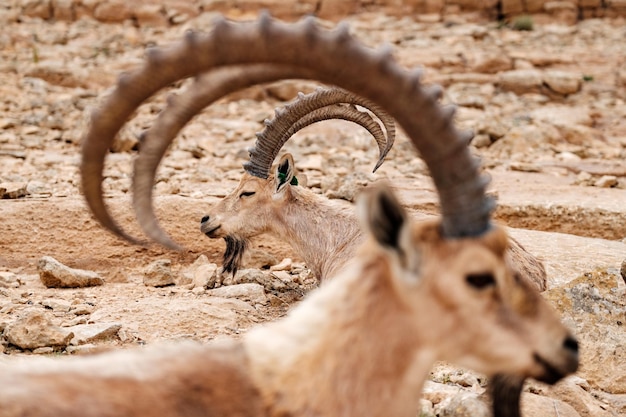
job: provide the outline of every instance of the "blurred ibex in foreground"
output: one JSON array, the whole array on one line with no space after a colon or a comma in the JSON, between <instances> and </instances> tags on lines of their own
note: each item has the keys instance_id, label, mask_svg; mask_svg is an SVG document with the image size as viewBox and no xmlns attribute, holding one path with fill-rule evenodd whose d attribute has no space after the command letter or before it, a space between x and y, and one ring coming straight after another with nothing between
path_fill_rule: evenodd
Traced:
<instances>
[{"instance_id":1,"label":"blurred ibex in foreground","mask_svg":"<svg viewBox=\"0 0 626 417\"><path fill-rule=\"evenodd\" d=\"M447 360L496 377L496 405L500 394L513 401L495 407L497 415L518 415L519 384L526 376L553 383L578 368L577 343L538 293L512 273L503 260L508 240L505 233L489 221L493 203L485 195L486 182L467 148L467 136L458 132L450 122L454 111L437 105L438 93L422 89L417 74L403 71L385 49L377 53L358 44L343 25L332 31L321 31L310 19L294 25L281 24L264 17L255 23L235 24L220 20L210 34L189 33L184 42L168 49L151 50L147 63L135 72L122 76L114 92L93 116L92 125L83 145L82 179L86 200L99 222L120 235L128 237L111 218L102 198L103 162L115 135L136 107L156 91L181 78L216 69L263 64L345 88L378 104L403 127L428 166L440 197L442 219L414 224L386 186L373 187L362 199L359 211L368 238L348 268L308 297L284 319L246 333L241 340L201 345L182 344L124 351L95 357L53 361L49 366L33 363L1 365L0 372L0 412L2 416L248 416L414 416L418 408L420 391L434 361Z\"/></svg>"}]
</instances>

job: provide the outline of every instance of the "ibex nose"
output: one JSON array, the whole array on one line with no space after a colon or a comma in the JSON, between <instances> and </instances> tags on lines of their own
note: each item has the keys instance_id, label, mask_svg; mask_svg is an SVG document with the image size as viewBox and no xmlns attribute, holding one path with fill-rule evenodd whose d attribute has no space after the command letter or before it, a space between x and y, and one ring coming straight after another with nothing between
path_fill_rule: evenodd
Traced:
<instances>
[{"instance_id":1,"label":"ibex nose","mask_svg":"<svg viewBox=\"0 0 626 417\"><path fill-rule=\"evenodd\" d=\"M201 224L206 222L209 221L210 217L209 215L206 215L201 218Z\"/></svg>"},{"instance_id":2,"label":"ibex nose","mask_svg":"<svg viewBox=\"0 0 626 417\"><path fill-rule=\"evenodd\" d=\"M567 350L574 354L577 354L579 349L579 345L577 340L573 337L572 336L568 336L565 340L563 344L563 347Z\"/></svg>"}]
</instances>

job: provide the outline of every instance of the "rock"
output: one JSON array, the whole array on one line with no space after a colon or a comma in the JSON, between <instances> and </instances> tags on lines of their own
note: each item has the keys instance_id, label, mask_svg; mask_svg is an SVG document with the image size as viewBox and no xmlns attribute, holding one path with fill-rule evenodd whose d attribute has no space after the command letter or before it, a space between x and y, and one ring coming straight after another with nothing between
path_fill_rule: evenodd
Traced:
<instances>
[{"instance_id":1,"label":"rock","mask_svg":"<svg viewBox=\"0 0 626 417\"><path fill-rule=\"evenodd\" d=\"M626 284L626 259L622 262L621 266L620 271L621 276Z\"/></svg>"},{"instance_id":2,"label":"rock","mask_svg":"<svg viewBox=\"0 0 626 417\"><path fill-rule=\"evenodd\" d=\"M70 310L73 314L78 316L87 315L91 314L94 311L95 307L91 305L87 304L81 304L83 303L79 304L75 304L71 305Z\"/></svg>"},{"instance_id":3,"label":"rock","mask_svg":"<svg viewBox=\"0 0 626 417\"><path fill-rule=\"evenodd\" d=\"M193 281L193 289L200 288L212 288L214 287L218 277L218 266L212 263L199 265L194 274Z\"/></svg>"},{"instance_id":4,"label":"rock","mask_svg":"<svg viewBox=\"0 0 626 417\"><path fill-rule=\"evenodd\" d=\"M616 176L610 175L605 175L600 178L594 182L594 186L596 187L605 188L609 188L614 187L618 184L618 180Z\"/></svg>"},{"instance_id":5,"label":"rock","mask_svg":"<svg viewBox=\"0 0 626 417\"><path fill-rule=\"evenodd\" d=\"M37 267L41 281L47 288L74 288L103 285L104 281L97 273L91 271L69 268L50 256L44 256L39 261Z\"/></svg>"},{"instance_id":6,"label":"rock","mask_svg":"<svg viewBox=\"0 0 626 417\"><path fill-rule=\"evenodd\" d=\"M33 354L49 354L54 352L54 348L50 347L42 347L34 349L32 351Z\"/></svg>"},{"instance_id":7,"label":"rock","mask_svg":"<svg viewBox=\"0 0 626 417\"><path fill-rule=\"evenodd\" d=\"M548 87L553 91L559 94L566 95L577 93L581 88L582 80L579 74L571 73L570 72L551 70L553 71L546 71L543 75L543 80Z\"/></svg>"},{"instance_id":8,"label":"rock","mask_svg":"<svg viewBox=\"0 0 626 417\"><path fill-rule=\"evenodd\" d=\"M270 267L270 271L289 271L292 269L292 265L293 263L291 258L284 258L281 262Z\"/></svg>"},{"instance_id":9,"label":"rock","mask_svg":"<svg viewBox=\"0 0 626 417\"><path fill-rule=\"evenodd\" d=\"M0 271L0 287L3 288L18 288L20 285L20 281L18 277L14 273L8 272Z\"/></svg>"},{"instance_id":10,"label":"rock","mask_svg":"<svg viewBox=\"0 0 626 417\"><path fill-rule=\"evenodd\" d=\"M24 197L28 195L27 187L28 183L14 182L8 183L0 183L0 199L16 199Z\"/></svg>"},{"instance_id":11,"label":"rock","mask_svg":"<svg viewBox=\"0 0 626 417\"><path fill-rule=\"evenodd\" d=\"M470 61L470 67L471 71L479 73L489 73L494 74L503 71L507 71L513 69L513 61L505 52L501 51L486 52L482 51L473 55Z\"/></svg>"},{"instance_id":12,"label":"rock","mask_svg":"<svg viewBox=\"0 0 626 417\"><path fill-rule=\"evenodd\" d=\"M613 414L605 409L606 405L585 389L589 389L588 383L584 380L576 376L571 376L556 384L553 388L549 389L549 396L565 402L574 408L578 412L581 417L612 417Z\"/></svg>"},{"instance_id":13,"label":"rock","mask_svg":"<svg viewBox=\"0 0 626 417\"><path fill-rule=\"evenodd\" d=\"M472 140L471 145L475 146L477 148L485 148L490 146L492 142L490 137L488 136L490 135L482 134L476 134Z\"/></svg>"},{"instance_id":14,"label":"rock","mask_svg":"<svg viewBox=\"0 0 626 417\"><path fill-rule=\"evenodd\" d=\"M55 311L65 312L69 312L71 307L71 303L67 301L58 299L46 299L41 302L41 304L45 307Z\"/></svg>"},{"instance_id":15,"label":"rock","mask_svg":"<svg viewBox=\"0 0 626 417\"><path fill-rule=\"evenodd\" d=\"M624 326L626 306L625 288L621 278L615 273L604 270L597 270L582 275L562 287L551 289L542 293L560 313L564 322L570 326L578 338L581 347L580 358L581 367L577 375L587 380L592 388L615 394L626 394L626 364L620 352L626 352L626 337L624 337Z\"/></svg>"},{"instance_id":16,"label":"rock","mask_svg":"<svg viewBox=\"0 0 626 417\"><path fill-rule=\"evenodd\" d=\"M69 354L91 354L99 352L102 349L99 345L91 344L75 345L70 345L64 350Z\"/></svg>"},{"instance_id":17,"label":"rock","mask_svg":"<svg viewBox=\"0 0 626 417\"><path fill-rule=\"evenodd\" d=\"M148 265L144 270L143 282L145 286L160 287L168 286L174 284L174 278L171 269L171 261L167 259L160 259L162 260L157 260Z\"/></svg>"},{"instance_id":18,"label":"rock","mask_svg":"<svg viewBox=\"0 0 626 417\"><path fill-rule=\"evenodd\" d=\"M468 372L462 372L464 373L450 375L450 382L451 382L464 387L469 387L480 386L480 382L476 376Z\"/></svg>"},{"instance_id":19,"label":"rock","mask_svg":"<svg viewBox=\"0 0 626 417\"><path fill-rule=\"evenodd\" d=\"M242 269L238 270L236 276L234 277L233 284L250 283L257 283L267 287L266 284L269 279L269 274L258 269Z\"/></svg>"},{"instance_id":20,"label":"rock","mask_svg":"<svg viewBox=\"0 0 626 417\"><path fill-rule=\"evenodd\" d=\"M478 395L474 393L461 391L457 394L447 398L434 407L435 415L442 417L490 417L491 415L490 407L478 397Z\"/></svg>"},{"instance_id":21,"label":"rock","mask_svg":"<svg viewBox=\"0 0 626 417\"><path fill-rule=\"evenodd\" d=\"M116 323L101 323L97 324L89 324L77 325L66 328L74 333L74 338L69 342L73 345L81 345L118 337L117 335L122 326Z\"/></svg>"},{"instance_id":22,"label":"rock","mask_svg":"<svg viewBox=\"0 0 626 417\"><path fill-rule=\"evenodd\" d=\"M562 401L526 392L523 392L521 398L521 408L523 416L549 416L570 417L580 417L580 416L573 407Z\"/></svg>"},{"instance_id":23,"label":"rock","mask_svg":"<svg viewBox=\"0 0 626 417\"><path fill-rule=\"evenodd\" d=\"M243 283L245 284L240 284L225 286L207 291L207 295L211 296L227 298L236 298L256 304L267 304L268 300L263 286L255 283Z\"/></svg>"},{"instance_id":24,"label":"rock","mask_svg":"<svg viewBox=\"0 0 626 417\"><path fill-rule=\"evenodd\" d=\"M513 92L517 94L538 93L541 91L543 80L541 71L533 69L524 69L522 70L515 70L502 72L498 76L498 84L502 90Z\"/></svg>"},{"instance_id":25,"label":"rock","mask_svg":"<svg viewBox=\"0 0 626 417\"><path fill-rule=\"evenodd\" d=\"M63 348L69 344L74 335L70 330L55 326L41 310L31 310L22 317L10 324L6 327L4 333L9 343L24 349L35 349L43 347L50 347Z\"/></svg>"}]
</instances>

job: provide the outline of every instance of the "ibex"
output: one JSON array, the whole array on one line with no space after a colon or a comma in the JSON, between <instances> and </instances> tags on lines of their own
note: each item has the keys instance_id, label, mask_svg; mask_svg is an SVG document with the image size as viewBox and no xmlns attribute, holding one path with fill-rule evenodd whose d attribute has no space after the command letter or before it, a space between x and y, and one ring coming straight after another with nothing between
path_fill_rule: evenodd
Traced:
<instances>
[{"instance_id":1,"label":"ibex","mask_svg":"<svg viewBox=\"0 0 626 417\"><path fill-rule=\"evenodd\" d=\"M387 187L373 187L359 207L367 238L352 262L340 275L315 291L285 318L245 334L241 340L201 346L180 345L62 361L52 367L4 366L0 374L0 408L4 416L186 416L190 415L249 416L348 416L412 416L417 411L418 394L434 360L447 360L496 377L496 415L519 415L517 400L523 378L532 377L552 384L578 368L577 342L538 293L511 271L504 260L508 240L505 233L490 221L493 202L485 195L487 180L479 174L479 165L467 148L468 135L457 131L452 124L453 108L438 106L439 91L423 89L417 73L402 70L386 48L376 53L353 40L344 24L331 31L321 30L309 19L295 25L281 24L265 16L257 22L235 24L220 20L208 34L189 33L183 42L167 49L151 49L145 66L121 77L115 90L92 116L91 128L83 141L81 175L86 202L99 222L117 234L136 241L117 225L103 202L102 188L104 159L115 135L137 106L160 89L180 79L206 72L229 68L244 70L249 65L266 65L276 70L258 82L276 79L281 71L335 85L375 102L401 125L429 168L440 199L441 220L414 224ZM497 406L500 393L516 400ZM242 85L225 87L223 95Z\"/></svg>"},{"instance_id":2,"label":"ibex","mask_svg":"<svg viewBox=\"0 0 626 417\"><path fill-rule=\"evenodd\" d=\"M258 167L256 149L261 146L270 149L275 156L289 138L296 132L314 122L336 118L350 120L360 124L372 134L378 143L380 155L374 171L380 166L393 143L395 131L393 121L379 108L367 100L336 89L324 89L308 95L300 95L296 101L277 111L274 119L266 122L265 130L258 134L256 146L251 149L251 160L244 165L246 172L235 189L215 206L201 221L201 231L210 238L225 238L227 245L224 260L224 271L234 273L239 267L249 239L262 233L268 233L290 244L303 259L315 276L322 280L333 275L352 258L363 237L355 214L343 204L337 204L294 183L296 169L292 156L286 153L274 167L267 158L261 174L250 172L249 167ZM540 291L546 290L546 274L543 265L511 237L506 258L512 268ZM383 122L386 134L381 131L379 125L365 113L359 111L361 119L357 120L351 107L335 107L328 109L329 103L348 103L361 106L371 111Z\"/></svg>"},{"instance_id":3,"label":"ibex","mask_svg":"<svg viewBox=\"0 0 626 417\"><path fill-rule=\"evenodd\" d=\"M332 275L351 259L363 238L353 211L300 187L292 187L295 166L292 158L284 156L273 170L271 165L281 148L295 132L313 123L335 117L358 123L370 132L377 142L380 155L374 171L381 166L396 137L394 121L381 108L371 101L340 89L319 89L310 95L300 95L296 101L277 111L273 121L265 120L266 128L258 134L255 147L250 150L251 160L244 165L246 171L237 188L220 202L201 222L201 231L211 238L224 238L227 245L224 258L224 271L235 273L239 267L248 241L251 237L267 232L289 243L320 280ZM171 96L168 107L161 112L154 125L144 134L143 149L135 164L135 206L140 224L147 234L165 245L174 248L178 247L159 226L152 208L151 190L157 166L167 147L188 120L218 97L228 84L235 87L277 75L293 75L293 71L256 65L243 75L242 70L225 72L202 77L190 88L178 97ZM542 292L546 286L546 274L543 265L512 237L506 259L520 275ZM378 123L366 113L354 109L355 104L365 108L379 118L384 128L384 133ZM336 106L341 103L348 103L350 107Z\"/></svg>"}]
</instances>

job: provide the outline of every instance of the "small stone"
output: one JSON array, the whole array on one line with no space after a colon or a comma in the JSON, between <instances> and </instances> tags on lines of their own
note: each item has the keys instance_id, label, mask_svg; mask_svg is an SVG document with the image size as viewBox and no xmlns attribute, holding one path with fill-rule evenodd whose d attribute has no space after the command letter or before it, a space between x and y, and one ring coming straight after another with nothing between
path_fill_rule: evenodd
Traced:
<instances>
[{"instance_id":1,"label":"small stone","mask_svg":"<svg viewBox=\"0 0 626 417\"><path fill-rule=\"evenodd\" d=\"M40 278L43 284L49 288L74 288L103 285L104 281L97 273L91 271L69 268L50 256L44 256L39 261L37 266Z\"/></svg>"},{"instance_id":2,"label":"small stone","mask_svg":"<svg viewBox=\"0 0 626 417\"><path fill-rule=\"evenodd\" d=\"M276 278L278 278L281 282L285 283L289 283L293 281L292 276L289 272L283 270L279 270L277 271L273 271L271 275Z\"/></svg>"},{"instance_id":3,"label":"small stone","mask_svg":"<svg viewBox=\"0 0 626 417\"><path fill-rule=\"evenodd\" d=\"M7 272L1 271L0 274L0 287L3 288L17 288L20 286L20 282L17 276L11 272Z\"/></svg>"},{"instance_id":4,"label":"small stone","mask_svg":"<svg viewBox=\"0 0 626 417\"><path fill-rule=\"evenodd\" d=\"M33 349L32 353L37 354L49 354L54 352L54 348L50 347L42 347L34 349Z\"/></svg>"},{"instance_id":5,"label":"small stone","mask_svg":"<svg viewBox=\"0 0 626 417\"><path fill-rule=\"evenodd\" d=\"M91 343L87 344L74 346L72 345L66 347L65 351L70 354L90 354L98 352L98 351L102 349L97 345Z\"/></svg>"},{"instance_id":6,"label":"small stone","mask_svg":"<svg viewBox=\"0 0 626 417\"><path fill-rule=\"evenodd\" d=\"M468 372L465 372L461 374L452 374L450 377L450 381L458 385L465 387L471 387L480 385L479 381L477 377Z\"/></svg>"},{"instance_id":7,"label":"small stone","mask_svg":"<svg viewBox=\"0 0 626 417\"><path fill-rule=\"evenodd\" d=\"M147 286L158 287L170 286L174 284L174 278L171 269L171 261L167 259L163 259L152 262L144 270L143 284Z\"/></svg>"},{"instance_id":8,"label":"small stone","mask_svg":"<svg viewBox=\"0 0 626 417\"><path fill-rule=\"evenodd\" d=\"M596 181L594 182L594 186L597 187L604 188L608 188L615 187L618 183L617 177L612 175L604 175Z\"/></svg>"},{"instance_id":9,"label":"small stone","mask_svg":"<svg viewBox=\"0 0 626 417\"><path fill-rule=\"evenodd\" d=\"M471 145L475 146L477 148L485 148L490 146L492 142L490 137L486 134L476 134L471 143Z\"/></svg>"},{"instance_id":10,"label":"small stone","mask_svg":"<svg viewBox=\"0 0 626 417\"><path fill-rule=\"evenodd\" d=\"M199 266L194 273L193 278L193 289L200 288L205 289L214 287L218 277L218 266L212 262L208 264L203 264Z\"/></svg>"},{"instance_id":11,"label":"small stone","mask_svg":"<svg viewBox=\"0 0 626 417\"><path fill-rule=\"evenodd\" d=\"M265 289L262 285L254 283L246 283L242 284L238 284L229 286L225 286L207 291L207 294L211 296L227 298L236 298L256 304L262 304L264 305L268 303L268 299L265 293Z\"/></svg>"},{"instance_id":12,"label":"small stone","mask_svg":"<svg viewBox=\"0 0 626 417\"><path fill-rule=\"evenodd\" d=\"M88 324L78 325L66 328L74 333L74 338L69 342L73 345L80 345L109 339L117 337L117 334L121 328L121 324L113 323L100 323L98 324Z\"/></svg>"},{"instance_id":13,"label":"small stone","mask_svg":"<svg viewBox=\"0 0 626 417\"><path fill-rule=\"evenodd\" d=\"M292 259L290 258L284 258L281 262L277 264L270 267L270 271L290 271L292 268Z\"/></svg>"},{"instance_id":14,"label":"small stone","mask_svg":"<svg viewBox=\"0 0 626 417\"><path fill-rule=\"evenodd\" d=\"M12 182L10 183L0 183L0 199L16 199L24 197L28 195L27 187L27 183L18 183Z\"/></svg>"},{"instance_id":15,"label":"small stone","mask_svg":"<svg viewBox=\"0 0 626 417\"><path fill-rule=\"evenodd\" d=\"M499 73L498 78L498 83L501 88L506 91L511 91L517 94L536 93L540 92L543 80L541 71L533 69L524 69L520 70L512 70Z\"/></svg>"},{"instance_id":16,"label":"small stone","mask_svg":"<svg viewBox=\"0 0 626 417\"><path fill-rule=\"evenodd\" d=\"M79 304L72 305L70 311L74 314L78 316L83 315L87 315L91 314L94 310L94 307L88 304L81 304L83 303Z\"/></svg>"},{"instance_id":17,"label":"small stone","mask_svg":"<svg viewBox=\"0 0 626 417\"><path fill-rule=\"evenodd\" d=\"M36 349L42 347L63 347L67 346L74 335L71 331L54 325L42 311L38 310L30 310L25 316L6 326L4 333L7 339L10 343L23 349Z\"/></svg>"},{"instance_id":18,"label":"small stone","mask_svg":"<svg viewBox=\"0 0 626 417\"><path fill-rule=\"evenodd\" d=\"M581 90L582 80L581 75L562 71L546 71L543 76L543 80L548 87L553 91L560 94L565 95L573 94Z\"/></svg>"},{"instance_id":19,"label":"small stone","mask_svg":"<svg viewBox=\"0 0 626 417\"><path fill-rule=\"evenodd\" d=\"M205 287L199 286L201 287L195 287L191 290L193 294L199 295L204 294L206 290Z\"/></svg>"},{"instance_id":20,"label":"small stone","mask_svg":"<svg viewBox=\"0 0 626 417\"><path fill-rule=\"evenodd\" d=\"M590 173L585 171L581 171L577 176L577 181L581 183L587 182L591 180L593 177Z\"/></svg>"},{"instance_id":21,"label":"small stone","mask_svg":"<svg viewBox=\"0 0 626 417\"><path fill-rule=\"evenodd\" d=\"M621 276L626 283L626 259L622 262L621 266L620 271Z\"/></svg>"},{"instance_id":22,"label":"small stone","mask_svg":"<svg viewBox=\"0 0 626 417\"><path fill-rule=\"evenodd\" d=\"M71 306L70 302L64 300L54 299L46 299L41 302L41 304L45 307L55 311L65 312L69 312L71 307Z\"/></svg>"},{"instance_id":23,"label":"small stone","mask_svg":"<svg viewBox=\"0 0 626 417\"><path fill-rule=\"evenodd\" d=\"M473 393L461 391L457 394L444 400L434 407L435 415L442 417L488 417L492 415L489 408L485 402L481 401L477 395Z\"/></svg>"}]
</instances>

